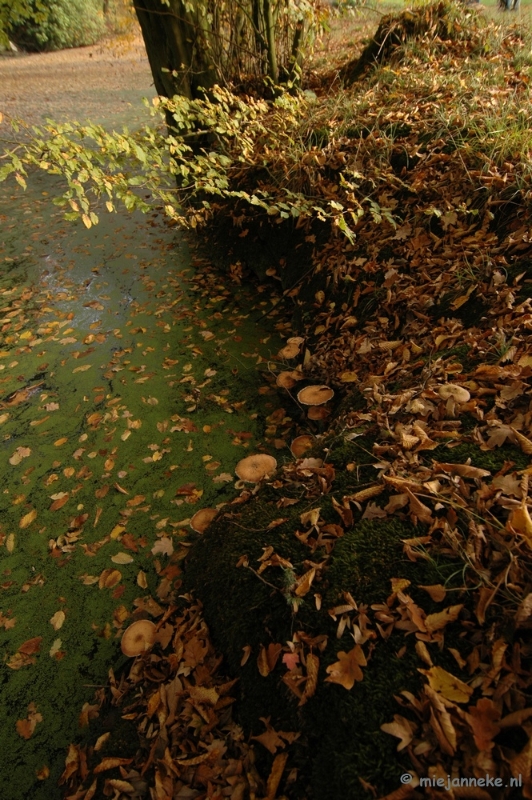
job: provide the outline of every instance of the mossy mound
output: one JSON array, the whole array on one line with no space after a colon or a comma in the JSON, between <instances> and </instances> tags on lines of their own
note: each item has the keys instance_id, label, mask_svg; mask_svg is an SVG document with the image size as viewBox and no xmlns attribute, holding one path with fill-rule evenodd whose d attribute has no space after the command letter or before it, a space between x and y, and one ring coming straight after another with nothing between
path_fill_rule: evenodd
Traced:
<instances>
[{"instance_id":1,"label":"mossy mound","mask_svg":"<svg viewBox=\"0 0 532 800\"><path fill-rule=\"evenodd\" d=\"M403 12L386 15L382 19L374 36L366 46L360 57L346 64L340 74L345 84L349 85L359 79L370 65L387 63L396 55L399 48L411 39L447 42L467 37L472 38L477 26L470 23L465 30L462 23L465 10L462 4L459 9L453 4L445 1L412 9L408 9Z\"/></svg>"},{"instance_id":2,"label":"mossy mound","mask_svg":"<svg viewBox=\"0 0 532 800\"><path fill-rule=\"evenodd\" d=\"M200 597L215 645L225 654L230 670L241 679L237 716L249 735L263 734L262 716L277 730L302 732L292 754L292 766L299 766L299 785L290 787L290 797L308 796L318 800L341 797L371 798L358 778L375 785L382 794L397 788L400 776L408 767L408 756L396 753L396 742L379 728L400 710L392 698L403 690L418 691L423 683L417 668L423 666L414 650L415 638L395 629L387 640L378 639L371 647L363 681L349 690L325 681L327 667L338 660L338 651L351 651L354 640L348 627L337 639L337 622L328 613L349 591L358 604L385 603L391 592L391 578L410 579L409 594L428 614L442 609L417 585L444 584L458 588L462 564L446 556L412 562L404 555L402 540L423 533L405 518L360 519L338 539L326 567L295 614L287 591L292 571L273 566L256 575L265 548L273 547L276 554L292 563L294 573L301 575L310 563L319 563L327 554L319 548L312 553L293 533L302 527L299 515L319 505L322 520L336 523L340 520L331 502L368 481L371 442L359 439L341 445L337 437L327 448L336 471L331 493L302 498L294 505L279 508L280 501L290 493L280 480L264 487L245 504L229 506L194 545L187 561L186 585ZM329 639L321 657L317 693L302 707L281 680L287 669L280 659L266 678L258 672L257 657L261 646L290 641L299 630L311 638L325 634ZM344 468L355 456L360 463L365 452L368 464L356 476ZM456 670L456 663L450 664L448 654L430 652L441 666ZM314 590L322 595L322 609L317 611L313 596ZM241 667L245 647L251 647L251 658ZM455 637L451 625L446 637L446 644ZM282 515L286 522L269 528ZM301 487L295 487L292 496L301 496ZM245 555L250 568L240 565ZM258 758L272 759L263 751Z\"/></svg>"}]
</instances>

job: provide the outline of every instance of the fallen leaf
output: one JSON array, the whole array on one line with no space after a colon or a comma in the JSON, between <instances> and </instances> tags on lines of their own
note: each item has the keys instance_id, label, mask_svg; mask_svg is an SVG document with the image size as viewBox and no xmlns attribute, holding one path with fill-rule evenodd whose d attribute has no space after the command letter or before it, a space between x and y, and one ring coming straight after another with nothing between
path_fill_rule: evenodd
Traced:
<instances>
[{"instance_id":1,"label":"fallen leaf","mask_svg":"<svg viewBox=\"0 0 532 800\"><path fill-rule=\"evenodd\" d=\"M432 632L444 628L449 623L455 621L458 617L463 607L463 603L458 605L450 606L439 612L434 613L427 616L424 621L425 626L428 632Z\"/></svg>"},{"instance_id":2,"label":"fallen leaf","mask_svg":"<svg viewBox=\"0 0 532 800\"><path fill-rule=\"evenodd\" d=\"M43 717L37 710L35 705L32 701L28 706L28 715L27 719L16 721L16 727L17 733L23 738L27 740L32 736L38 723L43 721Z\"/></svg>"},{"instance_id":3,"label":"fallen leaf","mask_svg":"<svg viewBox=\"0 0 532 800\"><path fill-rule=\"evenodd\" d=\"M126 553L120 552L111 557L111 562L121 565L129 564L134 561L133 557Z\"/></svg>"},{"instance_id":4,"label":"fallen leaf","mask_svg":"<svg viewBox=\"0 0 532 800\"><path fill-rule=\"evenodd\" d=\"M170 556L173 554L174 550L172 540L169 538L164 536L159 538L151 549L152 554L156 555L159 554Z\"/></svg>"},{"instance_id":5,"label":"fallen leaf","mask_svg":"<svg viewBox=\"0 0 532 800\"><path fill-rule=\"evenodd\" d=\"M52 617L49 621L55 631L59 630L62 626L65 620L66 616L64 610L58 610Z\"/></svg>"},{"instance_id":6,"label":"fallen leaf","mask_svg":"<svg viewBox=\"0 0 532 800\"><path fill-rule=\"evenodd\" d=\"M400 715L396 714L395 713L393 722L384 724L380 726L381 730L400 739L400 741L397 746L397 751L401 751L411 743L415 732L418 727L416 723L411 721Z\"/></svg>"},{"instance_id":7,"label":"fallen leaf","mask_svg":"<svg viewBox=\"0 0 532 800\"><path fill-rule=\"evenodd\" d=\"M440 694L448 700L459 703L464 703L468 701L474 690L465 683L441 667L435 666L428 670L419 669L419 672L427 676L430 686L435 692Z\"/></svg>"},{"instance_id":8,"label":"fallen leaf","mask_svg":"<svg viewBox=\"0 0 532 800\"><path fill-rule=\"evenodd\" d=\"M37 512L34 508L31 511L24 515L21 519L19 523L19 528L23 529L27 528L37 517Z\"/></svg>"},{"instance_id":9,"label":"fallen leaf","mask_svg":"<svg viewBox=\"0 0 532 800\"><path fill-rule=\"evenodd\" d=\"M342 651L338 652L339 660L326 668L329 677L324 681L342 685L345 689L350 690L354 685L356 681L362 681L363 677L361 666L366 666L367 663L361 647L357 644L349 653Z\"/></svg>"}]
</instances>

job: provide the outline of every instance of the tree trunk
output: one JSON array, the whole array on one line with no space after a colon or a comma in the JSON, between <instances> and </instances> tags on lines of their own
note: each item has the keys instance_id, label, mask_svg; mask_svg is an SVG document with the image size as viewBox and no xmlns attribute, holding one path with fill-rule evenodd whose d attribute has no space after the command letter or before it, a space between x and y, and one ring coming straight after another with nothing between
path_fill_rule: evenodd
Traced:
<instances>
[{"instance_id":1,"label":"tree trunk","mask_svg":"<svg viewBox=\"0 0 532 800\"><path fill-rule=\"evenodd\" d=\"M208 37L209 33L201 2L197 1L195 11L187 10L184 0L170 0L170 5L163 4L160 0L134 0L134 5L141 29L157 93L164 96L169 97L180 94L192 99L202 95L201 89L210 89L217 81L216 69L212 61L212 51Z\"/></svg>"}]
</instances>

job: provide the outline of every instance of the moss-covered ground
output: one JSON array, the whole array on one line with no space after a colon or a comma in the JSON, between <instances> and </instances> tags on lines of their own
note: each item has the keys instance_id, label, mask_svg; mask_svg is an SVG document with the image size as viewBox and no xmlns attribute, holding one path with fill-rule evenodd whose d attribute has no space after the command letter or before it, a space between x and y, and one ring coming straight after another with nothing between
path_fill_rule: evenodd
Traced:
<instances>
[{"instance_id":1,"label":"moss-covered ground","mask_svg":"<svg viewBox=\"0 0 532 800\"><path fill-rule=\"evenodd\" d=\"M155 592L163 571L172 560L169 580L179 582L178 542L189 538L188 520L199 507L220 505L232 495L235 462L265 441L266 418L279 407L281 398L261 378L269 357L282 343L269 319L255 323L267 307L259 292L236 294L190 254L184 240L153 218L107 216L91 231L65 223L48 200L56 185L49 179L36 179L26 193L2 188L0 203L4 235L0 259L1 336L0 359L0 640L3 655L0 667L0 794L10 800L60 797L59 780L69 742L81 741L87 729L80 728L80 711L107 682L109 669L120 670L125 661L119 649L120 630L130 622L135 600ZM17 733L16 722L27 718L31 702L42 717L28 740ZM288 450L282 439L291 423L276 431L280 461ZM118 571L102 589L100 574ZM165 546L160 554L151 551L158 540ZM20 647L31 650L24 661L18 654Z\"/></svg>"}]
</instances>

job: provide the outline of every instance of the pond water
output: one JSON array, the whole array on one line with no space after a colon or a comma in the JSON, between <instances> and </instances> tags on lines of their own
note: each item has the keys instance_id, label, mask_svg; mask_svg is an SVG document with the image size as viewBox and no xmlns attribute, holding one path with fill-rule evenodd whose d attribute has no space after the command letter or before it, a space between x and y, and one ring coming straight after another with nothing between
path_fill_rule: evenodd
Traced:
<instances>
[{"instance_id":1,"label":"pond water","mask_svg":"<svg viewBox=\"0 0 532 800\"><path fill-rule=\"evenodd\" d=\"M288 461L292 422L282 408L287 403L270 384L269 359L282 345L283 324L262 316L271 306L269 290L242 290L190 251L183 236L165 225L159 215L102 214L101 223L90 230L64 220L51 200L58 187L54 179L42 174L31 180L26 193L0 183L0 644L2 649L0 715L0 796L12 799L52 800L62 795L58 783L69 743L87 736L87 724L95 691L106 683L109 669L119 670L125 660L120 651L120 636L135 610L146 608L165 576L167 588L178 585L181 561L191 540L190 519L199 508L215 507L234 497L235 464L244 456L263 447Z\"/></svg>"}]
</instances>

